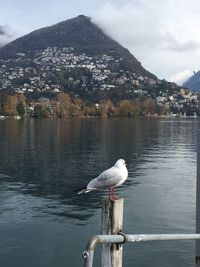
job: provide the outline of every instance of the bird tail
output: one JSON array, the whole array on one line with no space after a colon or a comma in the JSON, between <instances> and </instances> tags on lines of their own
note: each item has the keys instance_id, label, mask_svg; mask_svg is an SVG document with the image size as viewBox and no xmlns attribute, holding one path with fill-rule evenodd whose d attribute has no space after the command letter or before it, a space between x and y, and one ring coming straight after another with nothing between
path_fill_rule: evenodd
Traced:
<instances>
[{"instance_id":1,"label":"bird tail","mask_svg":"<svg viewBox=\"0 0 200 267\"><path fill-rule=\"evenodd\" d=\"M92 190L85 188L87 187L82 187L84 188L81 188L75 191L77 194L86 193Z\"/></svg>"}]
</instances>

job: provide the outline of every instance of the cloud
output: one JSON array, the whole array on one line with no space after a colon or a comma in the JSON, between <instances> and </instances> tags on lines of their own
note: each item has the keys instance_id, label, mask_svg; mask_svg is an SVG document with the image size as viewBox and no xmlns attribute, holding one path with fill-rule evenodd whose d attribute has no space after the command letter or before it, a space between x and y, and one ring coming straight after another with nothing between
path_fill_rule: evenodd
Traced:
<instances>
[{"instance_id":1,"label":"cloud","mask_svg":"<svg viewBox=\"0 0 200 267\"><path fill-rule=\"evenodd\" d=\"M0 24L0 47L13 40L13 38L14 40L16 36L16 32L12 30L9 26L1 26Z\"/></svg>"},{"instance_id":2,"label":"cloud","mask_svg":"<svg viewBox=\"0 0 200 267\"><path fill-rule=\"evenodd\" d=\"M163 49L166 50L173 51L178 53L182 52L186 52L193 51L197 49L200 49L200 41L198 40L178 40L175 36L170 33L165 33L165 34L162 39L163 45Z\"/></svg>"},{"instance_id":3,"label":"cloud","mask_svg":"<svg viewBox=\"0 0 200 267\"><path fill-rule=\"evenodd\" d=\"M120 6L112 2L108 2L101 7L96 13L94 22L98 24L105 32L124 46L128 48L141 63L146 68L155 74L160 78L164 78L171 79L171 76L175 78L177 73L182 73L186 70L200 69L200 37L199 33L200 23L199 17L200 7L200 2L197 0L156 0L152 1L146 0L135 0L128 1Z\"/></svg>"},{"instance_id":4,"label":"cloud","mask_svg":"<svg viewBox=\"0 0 200 267\"><path fill-rule=\"evenodd\" d=\"M0 35L6 35L5 27L4 26L0 26Z\"/></svg>"},{"instance_id":5,"label":"cloud","mask_svg":"<svg viewBox=\"0 0 200 267\"><path fill-rule=\"evenodd\" d=\"M183 85L183 84L187 79L193 75L193 72L190 70L184 70L184 71L177 73L170 77L169 80L174 82L178 84L179 85Z\"/></svg>"}]
</instances>

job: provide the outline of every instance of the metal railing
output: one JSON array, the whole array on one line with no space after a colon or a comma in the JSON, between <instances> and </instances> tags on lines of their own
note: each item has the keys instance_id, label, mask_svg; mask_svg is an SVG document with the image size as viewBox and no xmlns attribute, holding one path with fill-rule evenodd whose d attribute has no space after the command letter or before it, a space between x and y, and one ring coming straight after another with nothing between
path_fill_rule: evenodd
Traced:
<instances>
[{"instance_id":1,"label":"metal railing","mask_svg":"<svg viewBox=\"0 0 200 267\"><path fill-rule=\"evenodd\" d=\"M98 244L106 243L115 244L123 244L127 242L139 242L154 241L185 240L195 240L200 239L200 234L137 234L135 235L120 233L117 235L96 235L91 238L87 245L86 249L83 253L84 263L84 267L92 267L93 265L93 261L94 253L95 249Z\"/></svg>"}]
</instances>

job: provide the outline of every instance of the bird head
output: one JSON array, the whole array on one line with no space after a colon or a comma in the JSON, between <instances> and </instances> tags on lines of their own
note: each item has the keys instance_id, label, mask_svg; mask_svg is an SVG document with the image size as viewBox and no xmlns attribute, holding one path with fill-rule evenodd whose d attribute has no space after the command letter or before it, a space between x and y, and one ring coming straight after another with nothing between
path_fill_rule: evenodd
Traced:
<instances>
[{"instance_id":1,"label":"bird head","mask_svg":"<svg viewBox=\"0 0 200 267\"><path fill-rule=\"evenodd\" d=\"M121 168L126 167L126 163L124 159L119 159L115 164L114 166L118 168Z\"/></svg>"}]
</instances>

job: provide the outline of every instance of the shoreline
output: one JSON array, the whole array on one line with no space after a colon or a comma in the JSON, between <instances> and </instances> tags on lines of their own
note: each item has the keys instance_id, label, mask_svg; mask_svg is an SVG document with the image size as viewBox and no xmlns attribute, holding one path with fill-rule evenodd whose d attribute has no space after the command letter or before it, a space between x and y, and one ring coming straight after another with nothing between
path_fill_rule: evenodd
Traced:
<instances>
[{"instance_id":1,"label":"shoreline","mask_svg":"<svg viewBox=\"0 0 200 267\"><path fill-rule=\"evenodd\" d=\"M46 117L42 117L40 118L32 116L18 116L20 115L12 116L8 116L0 115L0 122L1 120L10 119L20 120L27 119L65 119L72 119L77 118L79 119L86 118L90 119L95 118L106 119L115 118L119 118L138 119L143 119L154 118L158 118L177 119L196 119L200 118L200 116L182 116L174 114L175 115L160 115L154 114L156 115L138 116L139 117L128 116L78 116L60 117L52 116Z\"/></svg>"}]
</instances>

